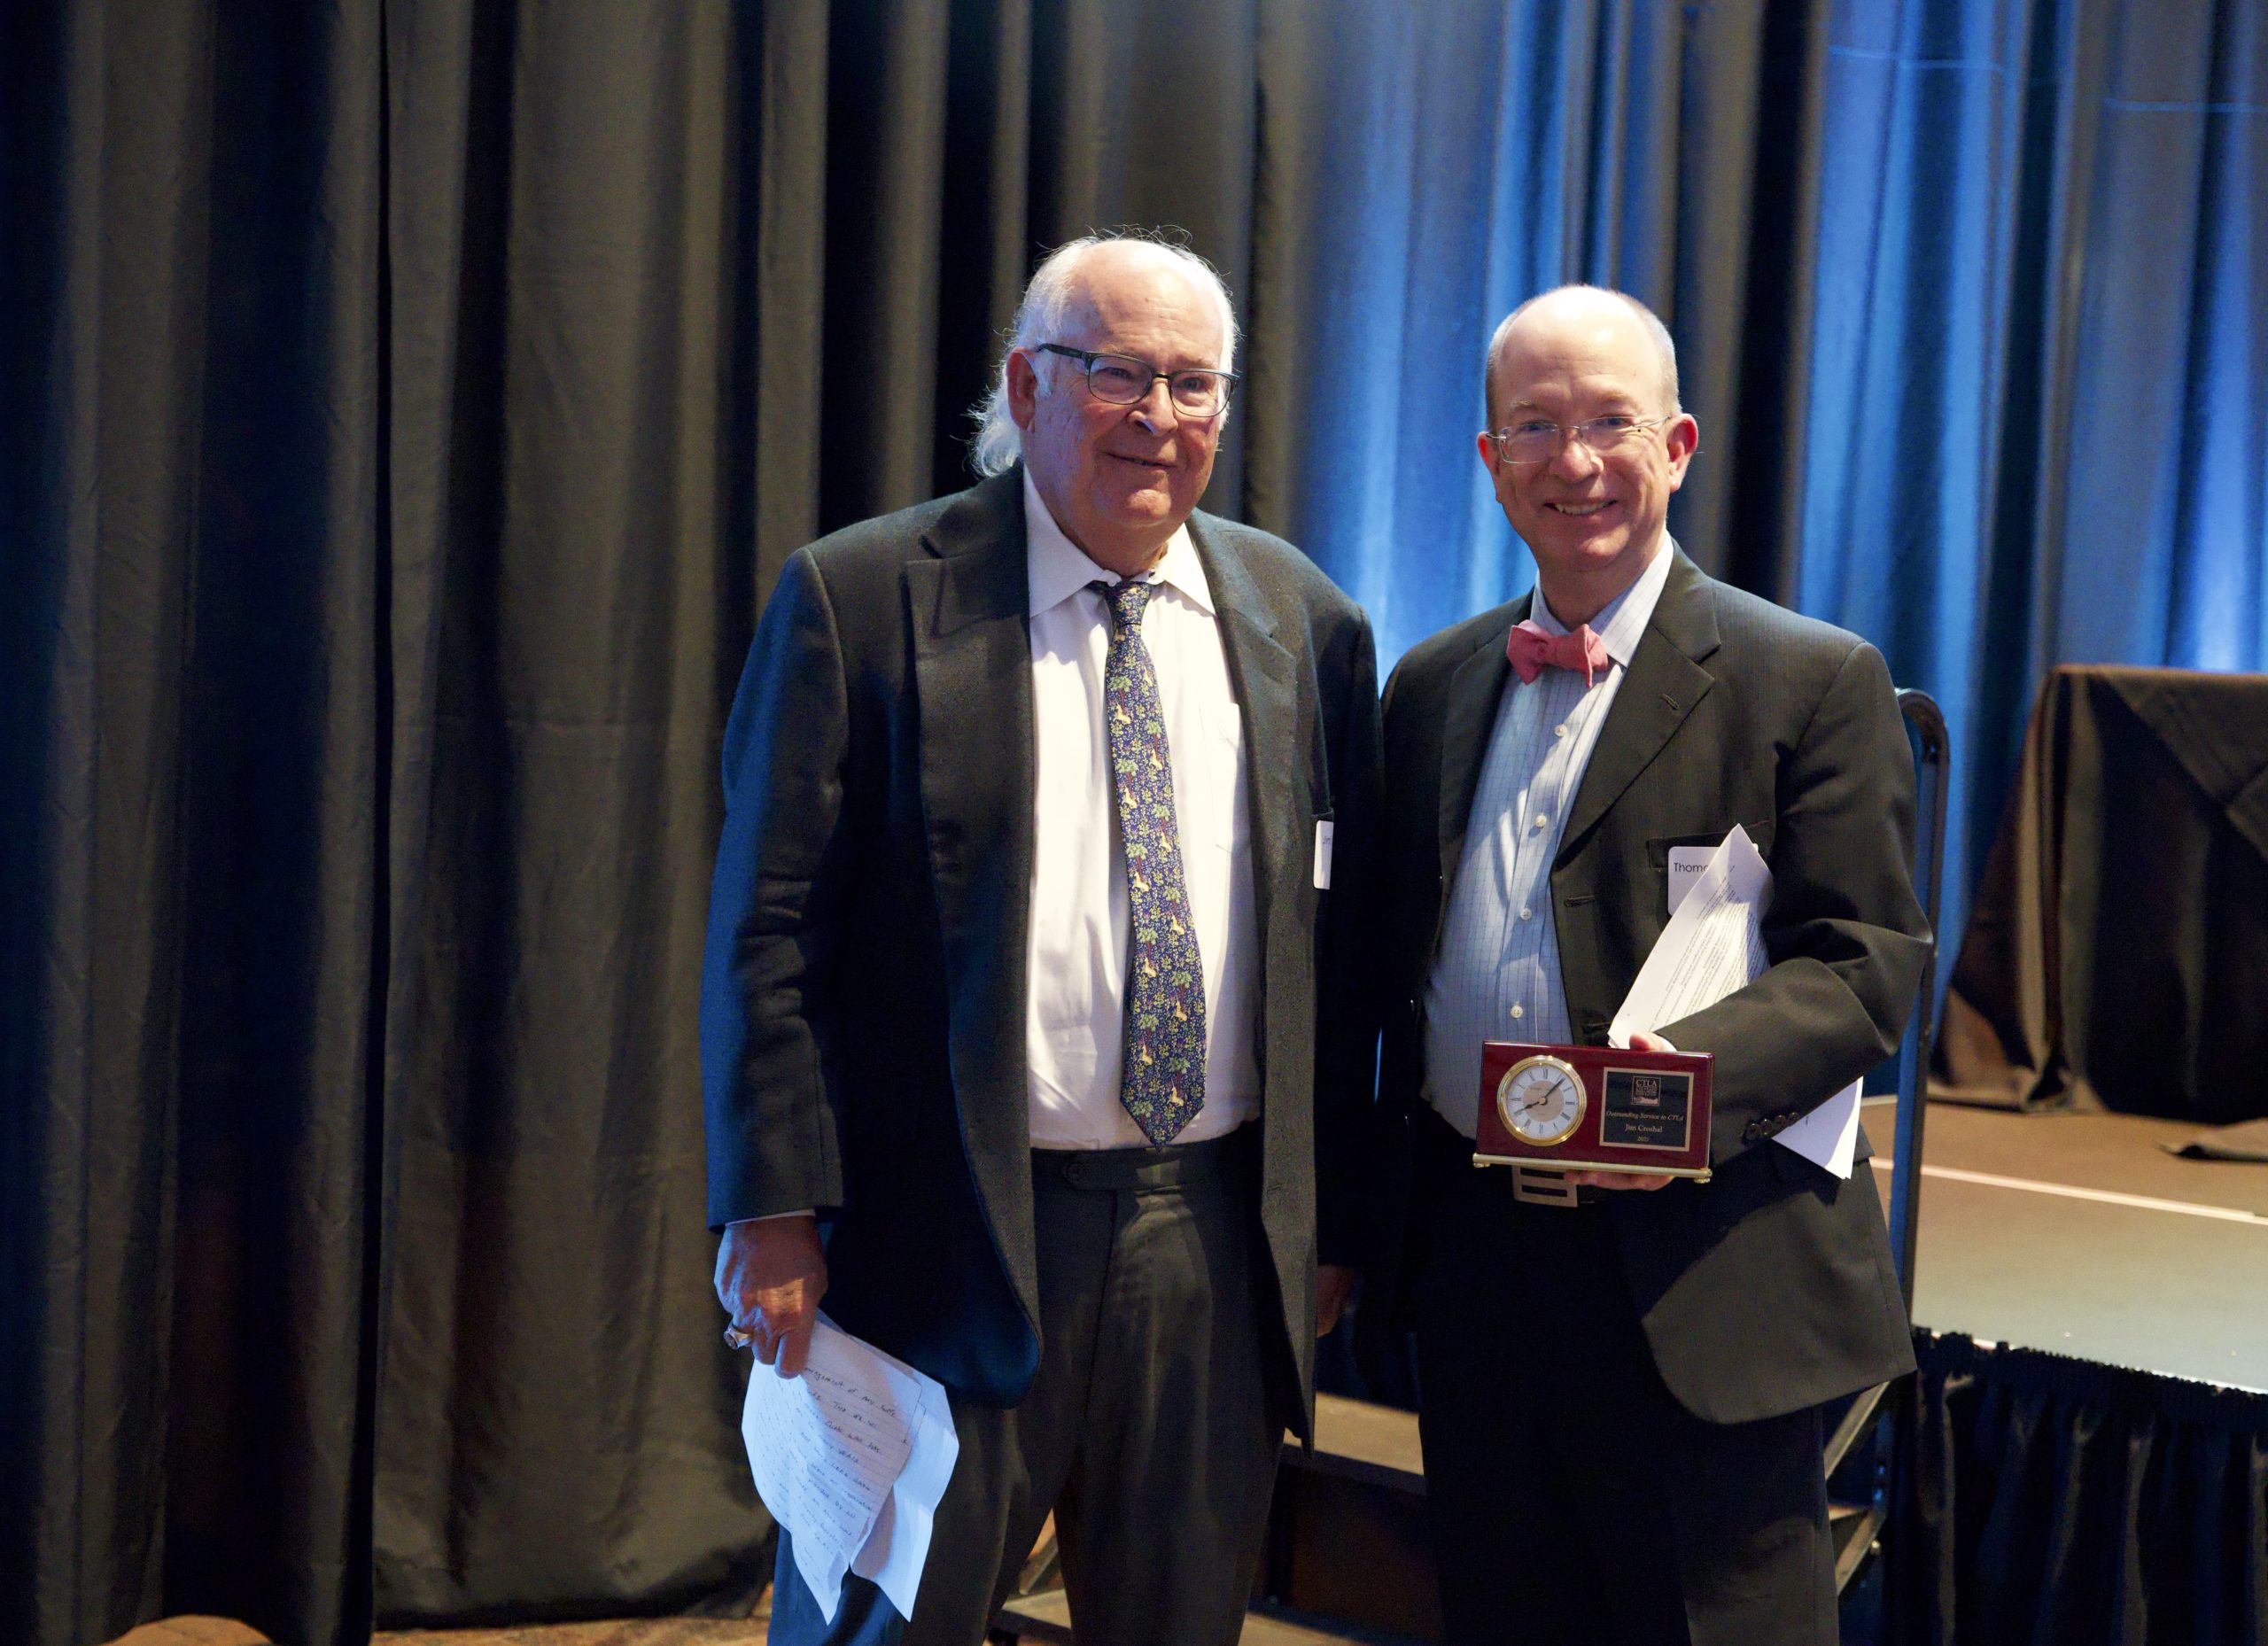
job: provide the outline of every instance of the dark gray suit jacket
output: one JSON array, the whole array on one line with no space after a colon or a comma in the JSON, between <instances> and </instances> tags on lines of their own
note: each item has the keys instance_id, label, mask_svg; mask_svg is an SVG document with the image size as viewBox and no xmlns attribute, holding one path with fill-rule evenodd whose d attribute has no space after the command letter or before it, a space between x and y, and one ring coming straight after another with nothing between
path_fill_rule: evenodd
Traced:
<instances>
[{"instance_id":1,"label":"dark gray suit jacket","mask_svg":"<svg viewBox=\"0 0 2268 1646\"><path fill-rule=\"evenodd\" d=\"M1581 1041L1604 1044L1609 1021L1666 920L1666 858L1672 846L1714 843L1743 824L1774 871L1774 892L1763 930L1772 965L1747 989L1661 1031L1680 1049L1715 1054L1711 1182L1612 1195L1604 1208L1660 1374L1682 1403L1704 1418L1728 1423L1783 1414L1895 1376L1911 1366L1910 1338L1870 1170L1843 1181L1767 1140L1894 1050L1931 948L1910 882L1914 770L1893 690L1881 655L1856 637L1709 579L1674 547L1675 562L1586 769L1550 875L1568 1021ZM1402 658L1386 688L1387 808L1380 861L1387 1012L1381 1063L1381 1113L1390 1132L1422 1101L1423 997L1478 778L1507 679L1506 633L1530 609L1526 596L1433 636ZM1418 1255L1403 1249L1405 1189L1389 1200L1386 1242L1396 1277Z\"/></svg>"},{"instance_id":2,"label":"dark gray suit jacket","mask_svg":"<svg viewBox=\"0 0 2268 1646\"><path fill-rule=\"evenodd\" d=\"M1027 912L1033 849L1033 726L1021 469L956 495L846 529L792 555L764 613L727 729L724 763L727 811L712 894L702 1029L711 1223L817 1207L827 1237L830 1316L974 1399L1005 1404L1021 1400L1038 1362L1025 1041ZM1352 1262L1348 1212L1376 1034L1344 909L1360 906L1379 778L1379 717L1372 641L1363 613L1295 549L1270 535L1199 513L1189 526L1210 585L1244 727L1260 962L1262 1169L1259 1208L1280 1303L1286 1369L1309 1384L1319 1201L1326 1250ZM1333 890L1313 885L1316 822L1337 820Z\"/></svg>"}]
</instances>

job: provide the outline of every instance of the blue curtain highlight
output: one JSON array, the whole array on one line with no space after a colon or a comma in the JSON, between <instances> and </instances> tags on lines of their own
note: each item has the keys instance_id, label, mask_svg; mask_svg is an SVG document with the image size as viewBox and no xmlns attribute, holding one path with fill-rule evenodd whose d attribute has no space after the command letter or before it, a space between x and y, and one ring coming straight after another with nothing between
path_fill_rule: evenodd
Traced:
<instances>
[{"instance_id":1,"label":"blue curtain highlight","mask_svg":"<svg viewBox=\"0 0 2268 1646\"><path fill-rule=\"evenodd\" d=\"M2050 666L2073 661L2251 672L2268 667L2268 242L2259 233L2268 159L2268 34L2257 5L1974 3L1968 4L1837 4L1831 30L1798 602L1804 609L1851 626L1883 645L1899 679L1929 688L1945 708L1960 758L1946 861L1973 872L1990 844L2031 697ZM1945 967L1961 928L1967 876L1956 873L1946 909Z\"/></svg>"},{"instance_id":2,"label":"blue curtain highlight","mask_svg":"<svg viewBox=\"0 0 2268 1646\"><path fill-rule=\"evenodd\" d=\"M2268 11L2256 5L2130 0L1841 0L1810 9L1769 6L1745 25L1715 7L1430 5L1423 23L1358 4L1332 9L1321 71L1281 92L1327 106L1315 170L1342 184L1318 209L1317 259L1330 269L1287 525L1374 616L1385 664L1433 629L1527 587L1534 570L1490 498L1475 454L1480 353L1495 321L1533 291L1575 278L1622 287L1658 307L1679 336L1685 395L1704 440L1671 525L1703 564L1881 645L1899 682L1928 688L1946 709L1956 752L1942 962L1948 967L2039 680L2058 662L2116 662L2227 671L2268 669ZM1734 452L1751 463L1756 363L1725 340L1725 316L1781 289L1752 261L1729 288L1746 204L1792 192L1799 268L1786 284L1796 407L1782 446L1792 530L1757 556L1726 501ZM1775 147L1773 53L1815 72L1818 105ZM1744 171L1745 198L1716 174Z\"/></svg>"}]
</instances>

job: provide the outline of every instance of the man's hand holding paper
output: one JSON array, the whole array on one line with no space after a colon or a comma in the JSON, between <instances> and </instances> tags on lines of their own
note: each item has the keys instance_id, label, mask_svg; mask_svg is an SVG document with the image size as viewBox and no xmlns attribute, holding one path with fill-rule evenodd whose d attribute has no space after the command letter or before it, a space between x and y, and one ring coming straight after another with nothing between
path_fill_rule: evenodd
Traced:
<instances>
[{"instance_id":1,"label":"man's hand holding paper","mask_svg":"<svg viewBox=\"0 0 2268 1646\"><path fill-rule=\"evenodd\" d=\"M1674 884L1672 914L1610 1027L1609 1043L1644 1050L1667 1046L1652 1031L1715 1005L1760 977L1770 965L1763 936L1763 920L1772 892L1772 873L1744 828L1735 826L1697 874ZM1850 1176L1855 1150L1861 1083L1854 1081L1772 1138L1842 1178Z\"/></svg>"},{"instance_id":2,"label":"man's hand holding paper","mask_svg":"<svg viewBox=\"0 0 2268 1646\"><path fill-rule=\"evenodd\" d=\"M819 1307L827 1287L827 1264L813 1215L805 1213L729 1223L721 1237L714 1280L718 1300L733 1318L726 1339L736 1347L752 1347L757 1361L785 1378L797 1376L804 1368Z\"/></svg>"},{"instance_id":3,"label":"man's hand holding paper","mask_svg":"<svg viewBox=\"0 0 2268 1646\"><path fill-rule=\"evenodd\" d=\"M822 1316L808 1333L808 1355L798 1376L750 1371L742 1427L755 1483L765 1507L788 1533L798 1572L829 1622L838 1610L844 1575L853 1572L874 1582L902 1617L912 1617L936 1514L959 1450L946 1395L936 1380L836 1328Z\"/></svg>"}]
</instances>

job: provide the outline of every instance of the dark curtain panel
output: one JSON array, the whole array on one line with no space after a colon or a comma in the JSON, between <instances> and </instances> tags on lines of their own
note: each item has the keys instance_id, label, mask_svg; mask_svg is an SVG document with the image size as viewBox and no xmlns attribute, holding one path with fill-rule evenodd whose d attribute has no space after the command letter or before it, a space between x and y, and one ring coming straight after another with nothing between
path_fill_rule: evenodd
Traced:
<instances>
[{"instance_id":1,"label":"dark curtain panel","mask_svg":"<svg viewBox=\"0 0 2268 1646\"><path fill-rule=\"evenodd\" d=\"M93 1642L162 1611L228 1613L291 1642L361 1640L376 1614L407 1619L745 1605L762 1580L764 1526L737 1450L737 1375L709 1296L693 997L715 819L714 734L757 602L755 411L769 365L749 325L765 287L763 229L738 204L767 146L742 102L766 40L731 9L151 4L10 8L4 26L4 407L5 961L0 1042L11 1126L1 1160L0 1638Z\"/></svg>"},{"instance_id":2,"label":"dark curtain panel","mask_svg":"<svg viewBox=\"0 0 2268 1646\"><path fill-rule=\"evenodd\" d=\"M384 831L379 90L376 17L246 7L224 19L183 8L11 7L2 25L0 304L0 543L4 543L4 951L0 1044L9 1126L0 1158L0 1635L35 1642L98 1640L159 1606L260 1595L261 1613L325 1637L367 1608L372 1173Z\"/></svg>"},{"instance_id":3,"label":"dark curtain panel","mask_svg":"<svg viewBox=\"0 0 2268 1646\"><path fill-rule=\"evenodd\" d=\"M2092 1364L2034 1351L1980 1346L1963 1337L1919 1333L1916 1417L1905 1432L1893 1473L1899 1485L1885 1537L1889 1638L1913 1646L2264 1646L2268 1642L2268 1396Z\"/></svg>"},{"instance_id":4,"label":"dark curtain panel","mask_svg":"<svg viewBox=\"0 0 2268 1646\"><path fill-rule=\"evenodd\" d=\"M2065 664L2051 675L2026 737L2018 783L1976 892L1972 919L1952 975L1929 1087L1930 1096L2020 1109L2074 1106L2163 1115L2220 1125L2267 1115L2268 1001L2268 676Z\"/></svg>"},{"instance_id":5,"label":"dark curtain panel","mask_svg":"<svg viewBox=\"0 0 2268 1646\"><path fill-rule=\"evenodd\" d=\"M375 1615L409 1622L742 1605L761 1580L764 1533L734 1433L740 1377L710 1300L693 1012L724 708L757 610L784 555L821 530L963 484L963 420L1037 249L1096 225L1176 223L1228 275L1251 339L1211 506L1292 534L1373 611L1386 656L1528 580L1474 456L1480 352L1494 319L1534 290L1573 276L1625 284L1669 315L1705 443L1674 524L1705 564L1882 640L1901 679L1937 689L1980 771L2009 762L2030 679L2058 654L2229 666L2263 663L2263 30L2256 7L2122 0L1506 6L1470 0L810 0L22 3L0 15L0 1638L80 1646L165 1610L231 1612L291 1642L355 1642Z\"/></svg>"},{"instance_id":6,"label":"dark curtain panel","mask_svg":"<svg viewBox=\"0 0 2268 1646\"><path fill-rule=\"evenodd\" d=\"M763 52L727 10L619 4L565 7L385 5L381 54L361 67L384 89L388 617L389 837L384 1072L375 1096L384 1141L370 1497L377 1612L404 1622L746 1603L765 1576L736 1428L737 1383L708 1292L694 993L713 835L717 708L745 642L756 570L732 516L748 517L750 356L730 346L733 303L761 303L743 281L736 163L761 169L765 137L740 138L735 64Z\"/></svg>"}]
</instances>

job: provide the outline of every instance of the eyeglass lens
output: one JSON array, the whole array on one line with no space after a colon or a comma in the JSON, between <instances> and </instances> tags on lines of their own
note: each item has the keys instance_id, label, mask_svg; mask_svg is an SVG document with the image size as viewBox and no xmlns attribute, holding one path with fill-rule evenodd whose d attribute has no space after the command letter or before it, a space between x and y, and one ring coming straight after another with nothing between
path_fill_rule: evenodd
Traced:
<instances>
[{"instance_id":1,"label":"eyeglass lens","mask_svg":"<svg viewBox=\"0 0 2268 1646\"><path fill-rule=\"evenodd\" d=\"M1651 423L1626 415L1617 415L1592 419L1569 427L1541 420L1526 422L1497 432L1495 438L1502 454L1510 461L1526 462L1547 461L1557 452L1563 433L1568 440L1581 443L1595 454L1607 452Z\"/></svg>"},{"instance_id":2,"label":"eyeglass lens","mask_svg":"<svg viewBox=\"0 0 2268 1646\"><path fill-rule=\"evenodd\" d=\"M1144 399L1158 377L1165 377L1173 405L1183 414L1200 417L1216 415L1225 403L1228 387L1225 373L1194 369L1170 374L1155 373L1147 362L1126 357L1098 353L1087 367L1088 389L1099 399L1111 404L1133 405Z\"/></svg>"}]
</instances>

